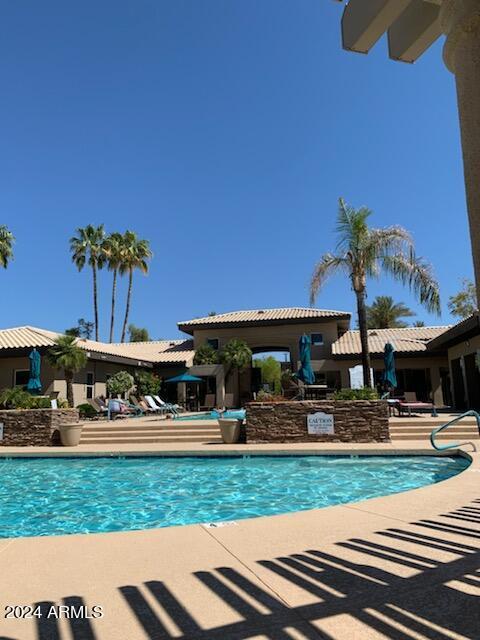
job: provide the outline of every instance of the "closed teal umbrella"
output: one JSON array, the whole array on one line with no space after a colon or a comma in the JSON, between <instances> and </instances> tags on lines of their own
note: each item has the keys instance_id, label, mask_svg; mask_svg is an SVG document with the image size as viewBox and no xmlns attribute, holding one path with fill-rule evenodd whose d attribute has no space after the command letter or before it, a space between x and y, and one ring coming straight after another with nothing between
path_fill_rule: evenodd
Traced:
<instances>
[{"instance_id":1,"label":"closed teal umbrella","mask_svg":"<svg viewBox=\"0 0 480 640\"><path fill-rule=\"evenodd\" d=\"M311 343L310 338L304 333L299 342L299 351L301 366L296 376L307 385L315 383L315 377L311 365L311 350L310 352Z\"/></svg>"},{"instance_id":2,"label":"closed teal umbrella","mask_svg":"<svg viewBox=\"0 0 480 640\"><path fill-rule=\"evenodd\" d=\"M30 368L29 379L27 385L27 390L31 393L41 393L42 387L40 378L41 356L35 347L29 355L30 364Z\"/></svg>"},{"instance_id":3,"label":"closed teal umbrella","mask_svg":"<svg viewBox=\"0 0 480 640\"><path fill-rule=\"evenodd\" d=\"M395 369L394 346L390 343L386 343L384 349L384 371L382 380L386 388L396 388L397 382Z\"/></svg>"}]
</instances>

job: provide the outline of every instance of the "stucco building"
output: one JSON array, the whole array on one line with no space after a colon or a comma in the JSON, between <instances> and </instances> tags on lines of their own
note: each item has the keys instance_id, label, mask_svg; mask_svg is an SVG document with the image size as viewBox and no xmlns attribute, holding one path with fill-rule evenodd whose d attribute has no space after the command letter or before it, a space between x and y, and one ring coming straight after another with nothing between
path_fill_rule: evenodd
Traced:
<instances>
[{"instance_id":1,"label":"stucco building","mask_svg":"<svg viewBox=\"0 0 480 640\"><path fill-rule=\"evenodd\" d=\"M283 366L297 372L299 365L299 340L305 334L310 336L312 365L317 384L332 389L348 388L351 384L352 370L362 362L359 332L350 329L351 317L348 312L298 307L285 308L236 311L178 322L178 329L186 335L184 339L117 344L111 344L79 339L77 344L87 352L88 365L74 377L74 392L75 404L106 393L107 378L122 369L134 374L136 370L151 370L164 379L187 371L203 380L199 388L201 402L207 394L214 394L216 406L224 406L227 398L233 398L233 404L237 405L251 399L260 386L259 370L248 366L239 376L230 374L222 364L194 365L195 350L206 342L219 352L233 338L244 340L255 356L261 353L282 352ZM433 400L437 406L480 406L477 363L480 350L480 332L478 314L457 326L419 327L368 330L374 381L380 382L383 370L383 353L386 342L394 344L399 392L415 391L419 400ZM56 392L62 397L66 397L66 386L62 371L52 369L46 355L58 334L31 326L0 330L0 388L26 384L28 377L28 355L35 346L42 356L42 384L45 395ZM161 391L171 399L184 400L186 391L185 386L166 385Z\"/></svg>"}]
</instances>

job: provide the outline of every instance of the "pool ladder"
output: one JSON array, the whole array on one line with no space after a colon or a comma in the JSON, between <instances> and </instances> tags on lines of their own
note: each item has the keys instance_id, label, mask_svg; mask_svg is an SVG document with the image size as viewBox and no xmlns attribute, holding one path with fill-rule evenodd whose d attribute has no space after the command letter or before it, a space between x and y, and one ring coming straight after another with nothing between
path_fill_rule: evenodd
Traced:
<instances>
[{"instance_id":1,"label":"pool ladder","mask_svg":"<svg viewBox=\"0 0 480 640\"><path fill-rule=\"evenodd\" d=\"M472 409L460 415L441 426L433 430L430 435L430 440L432 447L439 451L443 451L460 447L461 446L470 445L473 447L473 451L477 451L476 444L470 441L445 445L440 445L435 442L435 436L452 425L457 423L466 417L474 416L476 420L478 430L480 436L480 414Z\"/></svg>"}]
</instances>

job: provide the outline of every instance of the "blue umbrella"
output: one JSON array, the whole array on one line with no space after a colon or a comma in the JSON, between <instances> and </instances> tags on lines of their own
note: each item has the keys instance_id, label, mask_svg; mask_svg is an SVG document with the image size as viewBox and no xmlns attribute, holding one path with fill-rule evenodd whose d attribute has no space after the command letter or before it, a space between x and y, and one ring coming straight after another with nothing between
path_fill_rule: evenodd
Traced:
<instances>
[{"instance_id":1,"label":"blue umbrella","mask_svg":"<svg viewBox=\"0 0 480 640\"><path fill-rule=\"evenodd\" d=\"M37 393L41 392L42 388L40 377L41 357L35 347L29 355L30 364L30 368L29 379L27 385L27 390L32 393Z\"/></svg>"},{"instance_id":2,"label":"blue umbrella","mask_svg":"<svg viewBox=\"0 0 480 640\"><path fill-rule=\"evenodd\" d=\"M299 352L301 365L297 374L298 378L306 384L314 384L315 378L311 365L311 354L310 350L311 342L309 337L305 334L300 338L299 345Z\"/></svg>"},{"instance_id":3,"label":"blue umbrella","mask_svg":"<svg viewBox=\"0 0 480 640\"><path fill-rule=\"evenodd\" d=\"M170 378L165 381L167 383L180 383L184 382L186 383L191 382L195 382L199 383L203 381L202 378L197 377L189 374L187 373L183 373L183 374Z\"/></svg>"},{"instance_id":4,"label":"blue umbrella","mask_svg":"<svg viewBox=\"0 0 480 640\"><path fill-rule=\"evenodd\" d=\"M395 369L394 348L391 343L387 342L384 348L384 371L382 381L386 387L390 388L394 388L397 386L397 382Z\"/></svg>"}]
</instances>

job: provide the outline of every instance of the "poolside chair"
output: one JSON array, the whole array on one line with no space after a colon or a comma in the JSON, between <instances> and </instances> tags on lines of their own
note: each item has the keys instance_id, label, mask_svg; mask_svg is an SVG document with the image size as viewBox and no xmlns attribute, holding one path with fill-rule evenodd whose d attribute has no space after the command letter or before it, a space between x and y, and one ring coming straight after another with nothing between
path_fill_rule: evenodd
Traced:
<instances>
[{"instance_id":1,"label":"poolside chair","mask_svg":"<svg viewBox=\"0 0 480 640\"><path fill-rule=\"evenodd\" d=\"M101 417L106 417L108 414L108 408L104 405L102 405L96 402L95 399L87 399L86 402L96 411L98 416Z\"/></svg>"},{"instance_id":2,"label":"poolside chair","mask_svg":"<svg viewBox=\"0 0 480 640\"><path fill-rule=\"evenodd\" d=\"M144 401L143 400L139 401L135 396L131 395L130 399L133 405L134 405L140 409L145 413L154 413L155 411L154 409L150 408L150 406Z\"/></svg>"},{"instance_id":3,"label":"poolside chair","mask_svg":"<svg viewBox=\"0 0 480 640\"><path fill-rule=\"evenodd\" d=\"M152 411L156 413L162 413L164 412L164 408L158 405L154 400L152 396L148 395L144 396L142 396L142 400L144 400Z\"/></svg>"},{"instance_id":4,"label":"poolside chair","mask_svg":"<svg viewBox=\"0 0 480 640\"><path fill-rule=\"evenodd\" d=\"M416 410L430 410L433 417L437 417L437 413L435 405L431 402L426 402L418 401L417 398L416 392L410 392L406 391L404 394L404 400L399 400L397 404L397 408L400 416L405 412L407 412L409 417L413 416L412 415L412 409L414 413Z\"/></svg>"},{"instance_id":5,"label":"poolside chair","mask_svg":"<svg viewBox=\"0 0 480 640\"><path fill-rule=\"evenodd\" d=\"M200 411L207 410L211 410L216 407L215 406L215 398L216 398L215 394L206 394L205 398L204 405L200 407Z\"/></svg>"},{"instance_id":6,"label":"poolside chair","mask_svg":"<svg viewBox=\"0 0 480 640\"><path fill-rule=\"evenodd\" d=\"M157 395L153 396L153 397L155 401L158 405L160 407L166 412L170 412L174 414L174 415L178 415L178 414L181 409L181 407L177 404L173 405L175 404L168 403L164 401Z\"/></svg>"}]
</instances>

